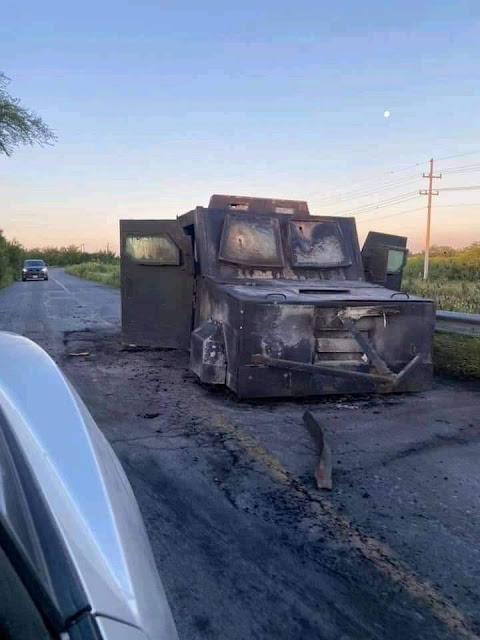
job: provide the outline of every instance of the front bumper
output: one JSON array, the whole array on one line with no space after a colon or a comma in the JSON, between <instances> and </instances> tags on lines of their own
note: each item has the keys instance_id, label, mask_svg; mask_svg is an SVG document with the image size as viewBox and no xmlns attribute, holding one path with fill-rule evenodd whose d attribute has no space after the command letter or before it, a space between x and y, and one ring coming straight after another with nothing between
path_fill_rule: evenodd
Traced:
<instances>
[{"instance_id":1,"label":"front bumper","mask_svg":"<svg viewBox=\"0 0 480 640\"><path fill-rule=\"evenodd\" d=\"M434 326L434 305L427 301L417 302L402 300L383 304L346 304L335 307L278 306L252 309L252 322L245 321L240 342L240 356L236 376L227 376L227 381L240 398L269 397L421 391L431 388L433 372L432 361L432 341Z\"/></svg>"},{"instance_id":2,"label":"front bumper","mask_svg":"<svg viewBox=\"0 0 480 640\"><path fill-rule=\"evenodd\" d=\"M339 368L335 370L332 368L289 361L259 357L254 359L258 363L239 367L236 392L240 398L279 397L298 397L307 396L382 393L417 392L430 389L432 383L433 367L431 362L427 362L420 356L415 356L399 373L388 376L352 371Z\"/></svg>"}]
</instances>

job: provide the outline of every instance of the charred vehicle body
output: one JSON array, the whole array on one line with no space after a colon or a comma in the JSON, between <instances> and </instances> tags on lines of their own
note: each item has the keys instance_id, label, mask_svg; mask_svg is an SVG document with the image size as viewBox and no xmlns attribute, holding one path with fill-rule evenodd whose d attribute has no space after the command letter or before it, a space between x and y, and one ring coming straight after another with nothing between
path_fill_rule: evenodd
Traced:
<instances>
[{"instance_id":1,"label":"charred vehicle body","mask_svg":"<svg viewBox=\"0 0 480 640\"><path fill-rule=\"evenodd\" d=\"M122 339L128 344L190 349L191 368L203 382L225 385L242 398L425 390L432 384L431 348L435 314L433 302L398 292L407 252L405 237L370 233L361 254L354 218L310 215L306 202L213 195L207 208L200 206L174 220L121 220Z\"/></svg>"}]
</instances>

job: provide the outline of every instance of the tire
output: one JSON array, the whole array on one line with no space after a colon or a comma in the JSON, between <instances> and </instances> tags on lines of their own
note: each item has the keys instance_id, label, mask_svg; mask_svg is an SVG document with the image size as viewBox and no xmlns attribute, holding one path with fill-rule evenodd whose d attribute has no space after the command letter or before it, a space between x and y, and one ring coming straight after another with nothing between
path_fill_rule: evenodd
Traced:
<instances>
[{"instance_id":1,"label":"tire","mask_svg":"<svg viewBox=\"0 0 480 640\"><path fill-rule=\"evenodd\" d=\"M49 277L48 279L48 276L44 278L44 281L48 281Z\"/></svg>"},{"instance_id":2,"label":"tire","mask_svg":"<svg viewBox=\"0 0 480 640\"><path fill-rule=\"evenodd\" d=\"M24 277L22 277L22 281L25 282L26 282L27 279Z\"/></svg>"}]
</instances>

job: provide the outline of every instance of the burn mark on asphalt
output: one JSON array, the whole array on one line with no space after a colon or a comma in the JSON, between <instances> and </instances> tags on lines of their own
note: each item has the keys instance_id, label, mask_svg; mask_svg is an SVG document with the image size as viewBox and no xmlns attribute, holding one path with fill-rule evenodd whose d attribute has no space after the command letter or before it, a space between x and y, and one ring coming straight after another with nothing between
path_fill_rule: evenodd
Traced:
<instances>
[{"instance_id":1,"label":"burn mark on asphalt","mask_svg":"<svg viewBox=\"0 0 480 640\"><path fill-rule=\"evenodd\" d=\"M406 448L386 458L381 462L382 466L387 466L398 460L422 454L439 448L454 446L463 446L468 445L480 438L480 427L474 428L466 428L460 429L458 434L445 435L437 434L425 441Z\"/></svg>"}]
</instances>

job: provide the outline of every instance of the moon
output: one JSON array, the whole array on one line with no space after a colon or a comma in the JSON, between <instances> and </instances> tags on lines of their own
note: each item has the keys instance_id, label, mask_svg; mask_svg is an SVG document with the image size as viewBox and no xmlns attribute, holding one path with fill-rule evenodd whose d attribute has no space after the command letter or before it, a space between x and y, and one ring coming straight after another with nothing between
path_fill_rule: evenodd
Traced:
<instances>
[{"instance_id":1,"label":"moon","mask_svg":"<svg viewBox=\"0 0 480 640\"><path fill-rule=\"evenodd\" d=\"M384 118L389 118L390 116L390 112L389 110L385 110L383 116L384 114Z\"/></svg>"}]
</instances>

